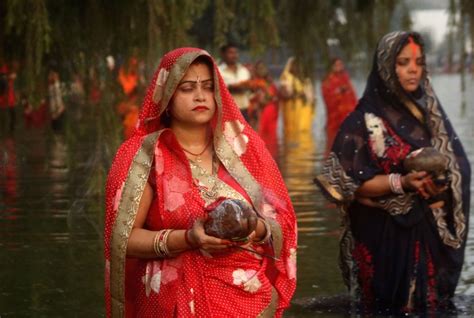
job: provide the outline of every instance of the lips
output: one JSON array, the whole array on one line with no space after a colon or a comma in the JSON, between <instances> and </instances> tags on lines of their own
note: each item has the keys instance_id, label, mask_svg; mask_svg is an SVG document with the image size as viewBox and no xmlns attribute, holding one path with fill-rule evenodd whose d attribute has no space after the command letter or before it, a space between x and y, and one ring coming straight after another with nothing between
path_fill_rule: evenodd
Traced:
<instances>
[{"instance_id":1,"label":"lips","mask_svg":"<svg viewBox=\"0 0 474 318\"><path fill-rule=\"evenodd\" d=\"M200 105L195 107L191 110L196 111L205 111L210 109L208 107L203 105Z\"/></svg>"}]
</instances>

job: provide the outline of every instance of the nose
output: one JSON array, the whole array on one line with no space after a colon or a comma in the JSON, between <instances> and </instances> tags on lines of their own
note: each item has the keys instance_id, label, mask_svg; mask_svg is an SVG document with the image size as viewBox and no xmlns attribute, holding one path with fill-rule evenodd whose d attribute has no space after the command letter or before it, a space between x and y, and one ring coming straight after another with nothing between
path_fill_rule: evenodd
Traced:
<instances>
[{"instance_id":1,"label":"nose","mask_svg":"<svg viewBox=\"0 0 474 318\"><path fill-rule=\"evenodd\" d=\"M205 98L206 100L203 90L204 89L200 86L202 85L198 85L196 90L195 99L197 101L205 101Z\"/></svg>"},{"instance_id":2,"label":"nose","mask_svg":"<svg viewBox=\"0 0 474 318\"><path fill-rule=\"evenodd\" d=\"M417 65L415 60L411 60L409 64L409 68L408 70L410 73L414 73L418 70L416 69L420 66Z\"/></svg>"}]
</instances>

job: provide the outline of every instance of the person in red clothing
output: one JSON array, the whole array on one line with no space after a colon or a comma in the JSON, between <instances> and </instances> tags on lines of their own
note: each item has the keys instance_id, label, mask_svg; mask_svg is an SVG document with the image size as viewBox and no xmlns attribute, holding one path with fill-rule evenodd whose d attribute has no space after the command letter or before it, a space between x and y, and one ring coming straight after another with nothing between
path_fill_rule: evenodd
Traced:
<instances>
[{"instance_id":1,"label":"person in red clothing","mask_svg":"<svg viewBox=\"0 0 474 318\"><path fill-rule=\"evenodd\" d=\"M331 64L331 68L322 83L322 93L326 106L327 120L326 124L327 140L327 147L331 147L335 135L343 121L350 112L353 111L357 103L357 97L350 80L349 75L345 70L343 61L339 58L334 58Z\"/></svg>"},{"instance_id":2,"label":"person in red clothing","mask_svg":"<svg viewBox=\"0 0 474 318\"><path fill-rule=\"evenodd\" d=\"M252 89L254 93L253 97L251 101L258 113L258 133L265 143L272 156L275 156L278 150L277 132L278 112L278 98L279 92L274 82L269 73L268 68L261 60L255 64L255 69L254 78L250 80L249 85Z\"/></svg>"},{"instance_id":3,"label":"person in red clothing","mask_svg":"<svg viewBox=\"0 0 474 318\"><path fill-rule=\"evenodd\" d=\"M280 317L289 305L296 286L296 219L287 190L277 166L261 139L246 121L226 86L215 62L206 51L195 48L179 48L164 55L147 91L134 134L120 146L109 173L106 188L106 205L104 239L105 267L106 317L236 317ZM205 232L203 221L222 199L231 199L253 207L250 213L256 216L256 230L245 237L246 246L253 252L244 251L231 242Z\"/></svg>"},{"instance_id":4,"label":"person in red clothing","mask_svg":"<svg viewBox=\"0 0 474 318\"><path fill-rule=\"evenodd\" d=\"M15 94L14 83L16 79L16 73L5 63L0 64L0 108L4 114L8 112L9 122L10 123L1 125L5 127L9 127L9 131L14 131L16 119L15 112L16 98ZM5 117L3 114L1 117Z\"/></svg>"}]
</instances>

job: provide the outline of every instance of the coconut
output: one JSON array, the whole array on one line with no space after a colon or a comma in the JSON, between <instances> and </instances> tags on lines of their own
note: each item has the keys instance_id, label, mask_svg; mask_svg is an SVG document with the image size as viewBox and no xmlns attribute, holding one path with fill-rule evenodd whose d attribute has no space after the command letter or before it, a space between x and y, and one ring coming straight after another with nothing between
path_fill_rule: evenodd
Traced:
<instances>
[{"instance_id":1,"label":"coconut","mask_svg":"<svg viewBox=\"0 0 474 318\"><path fill-rule=\"evenodd\" d=\"M241 241L246 240L249 234L256 229L258 219L256 214L250 205L240 200L230 199L225 199L216 206L209 214L204 224L204 228L207 235L229 240L234 241Z\"/></svg>"}]
</instances>

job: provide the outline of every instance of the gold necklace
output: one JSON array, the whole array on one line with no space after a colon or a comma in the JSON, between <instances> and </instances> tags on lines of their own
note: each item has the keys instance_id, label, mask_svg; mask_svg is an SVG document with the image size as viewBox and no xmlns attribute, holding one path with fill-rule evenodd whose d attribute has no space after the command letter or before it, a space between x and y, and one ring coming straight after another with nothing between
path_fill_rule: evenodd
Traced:
<instances>
[{"instance_id":1,"label":"gold necklace","mask_svg":"<svg viewBox=\"0 0 474 318\"><path fill-rule=\"evenodd\" d=\"M202 161L201 155L206 151L210 144L212 140L213 139L209 139L208 143L206 145L203 150L199 153L194 153L186 149L182 146L181 147L185 152L192 155L196 157L195 160L196 162L201 163Z\"/></svg>"}]
</instances>

